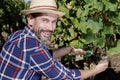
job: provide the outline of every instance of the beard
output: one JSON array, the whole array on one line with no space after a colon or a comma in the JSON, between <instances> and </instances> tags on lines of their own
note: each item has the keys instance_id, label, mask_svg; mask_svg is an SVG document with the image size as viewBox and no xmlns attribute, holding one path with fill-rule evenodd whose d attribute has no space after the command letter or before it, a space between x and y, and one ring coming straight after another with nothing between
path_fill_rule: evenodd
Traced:
<instances>
[{"instance_id":1,"label":"beard","mask_svg":"<svg viewBox=\"0 0 120 80\"><path fill-rule=\"evenodd\" d=\"M49 39L51 35L53 32L52 30L48 30L40 29L41 28L34 30L35 35L43 42L45 43L45 42L49 41Z\"/></svg>"}]
</instances>

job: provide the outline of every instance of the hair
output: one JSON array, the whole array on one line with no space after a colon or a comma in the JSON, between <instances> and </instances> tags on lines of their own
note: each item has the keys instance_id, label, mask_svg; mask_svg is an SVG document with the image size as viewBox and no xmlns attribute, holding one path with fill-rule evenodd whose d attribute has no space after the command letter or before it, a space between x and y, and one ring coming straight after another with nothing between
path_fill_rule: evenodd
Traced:
<instances>
[{"instance_id":1,"label":"hair","mask_svg":"<svg viewBox=\"0 0 120 80\"><path fill-rule=\"evenodd\" d=\"M35 18L42 15L44 13L31 13L30 15L34 18Z\"/></svg>"},{"instance_id":2,"label":"hair","mask_svg":"<svg viewBox=\"0 0 120 80\"><path fill-rule=\"evenodd\" d=\"M30 13L32 14L28 14L30 15L34 18L35 18L42 15L44 13ZM24 22L26 25L28 22L27 17L29 16L27 15L23 17L25 21Z\"/></svg>"},{"instance_id":3,"label":"hair","mask_svg":"<svg viewBox=\"0 0 120 80\"><path fill-rule=\"evenodd\" d=\"M47 13L32 13L25 16L26 23L28 23L27 18L30 14L31 15L33 19L34 18L35 18L39 16L47 15Z\"/></svg>"}]
</instances>

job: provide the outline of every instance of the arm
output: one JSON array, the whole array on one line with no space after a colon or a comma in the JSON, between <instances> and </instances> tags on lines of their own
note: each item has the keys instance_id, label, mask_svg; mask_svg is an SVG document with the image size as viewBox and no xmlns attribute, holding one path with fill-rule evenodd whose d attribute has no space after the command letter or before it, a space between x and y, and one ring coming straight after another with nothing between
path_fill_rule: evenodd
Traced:
<instances>
[{"instance_id":1,"label":"arm","mask_svg":"<svg viewBox=\"0 0 120 80\"><path fill-rule=\"evenodd\" d=\"M58 49L54 49L53 52L53 58L57 59L58 58L59 58L71 52L72 48L73 47L65 47Z\"/></svg>"},{"instance_id":2,"label":"arm","mask_svg":"<svg viewBox=\"0 0 120 80\"><path fill-rule=\"evenodd\" d=\"M65 80L63 79L74 80L72 79L76 80L80 80L80 75L81 75L79 70L77 69L68 69L60 63L53 58L50 54L45 48L40 47L36 49L34 53L30 56L30 62L31 62L30 64L31 68L37 72L37 73L42 74L49 78L53 80L63 80L61 79Z\"/></svg>"},{"instance_id":3,"label":"arm","mask_svg":"<svg viewBox=\"0 0 120 80\"><path fill-rule=\"evenodd\" d=\"M41 74L41 73L45 75L45 76L54 80L54 79L57 80L67 79L74 80L72 79L77 80L83 80L87 79L87 78L95 75L103 71L105 71L108 66L108 62L104 62L97 65L94 69L90 70L86 70L72 69L68 69L60 63L52 58L50 55L51 54L47 54L43 52L45 51L43 49L41 53L41 50L40 53L34 53L31 57L31 68Z\"/></svg>"},{"instance_id":4,"label":"arm","mask_svg":"<svg viewBox=\"0 0 120 80\"><path fill-rule=\"evenodd\" d=\"M69 53L71 53L71 55L84 55L86 52L83 50L79 48L80 49L76 49L82 51L80 53L76 53L75 49L76 50L74 47L62 47L64 48L54 49L53 52L53 57L56 59L61 57Z\"/></svg>"},{"instance_id":5,"label":"arm","mask_svg":"<svg viewBox=\"0 0 120 80\"><path fill-rule=\"evenodd\" d=\"M60 63L53 58L52 57L49 52L48 53L46 49L48 48L46 48L38 47L35 51L30 57L31 62L30 64L32 69L41 74L44 74L45 76L54 80L54 79L57 80L67 79L74 80L72 79L77 80L83 80L87 78L97 74L103 71L107 68L108 62L101 63L97 65L95 69L91 70L86 70L72 69L68 69ZM66 52L68 51L66 50L65 50Z\"/></svg>"}]
</instances>

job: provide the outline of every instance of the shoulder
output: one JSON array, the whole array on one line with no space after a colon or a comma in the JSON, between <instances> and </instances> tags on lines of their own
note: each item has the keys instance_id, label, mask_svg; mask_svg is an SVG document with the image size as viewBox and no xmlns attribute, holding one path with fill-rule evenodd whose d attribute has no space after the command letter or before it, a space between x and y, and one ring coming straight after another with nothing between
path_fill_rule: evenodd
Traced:
<instances>
[{"instance_id":1,"label":"shoulder","mask_svg":"<svg viewBox=\"0 0 120 80\"><path fill-rule=\"evenodd\" d=\"M24 47L28 48L32 48L35 47L40 46L41 43L40 40L39 40L34 36L30 35L26 33L25 34L23 30L20 30L16 32L12 34L11 34L8 40L9 43L12 43L16 45L20 48L26 48Z\"/></svg>"}]
</instances>

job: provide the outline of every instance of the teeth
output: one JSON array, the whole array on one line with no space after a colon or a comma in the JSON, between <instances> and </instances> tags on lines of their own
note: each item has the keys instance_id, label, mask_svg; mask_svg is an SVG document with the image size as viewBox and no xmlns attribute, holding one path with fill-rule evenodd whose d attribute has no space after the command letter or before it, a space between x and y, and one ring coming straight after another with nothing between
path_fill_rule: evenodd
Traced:
<instances>
[{"instance_id":1,"label":"teeth","mask_svg":"<svg viewBox=\"0 0 120 80\"><path fill-rule=\"evenodd\" d=\"M44 32L44 36L46 37L50 36L50 33L48 32Z\"/></svg>"}]
</instances>

